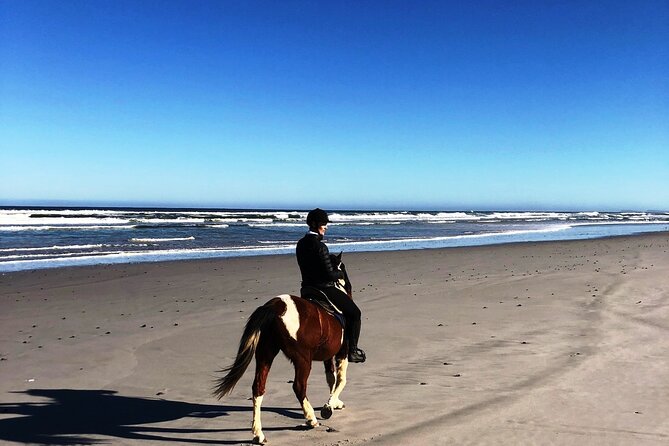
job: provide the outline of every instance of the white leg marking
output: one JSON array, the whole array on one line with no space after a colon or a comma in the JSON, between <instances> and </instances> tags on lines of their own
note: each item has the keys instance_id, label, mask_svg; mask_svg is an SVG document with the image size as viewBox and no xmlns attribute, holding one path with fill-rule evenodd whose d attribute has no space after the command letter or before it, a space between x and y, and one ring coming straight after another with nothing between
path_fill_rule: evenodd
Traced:
<instances>
[{"instance_id":1,"label":"white leg marking","mask_svg":"<svg viewBox=\"0 0 669 446\"><path fill-rule=\"evenodd\" d=\"M253 397L253 419L252 430L254 437L253 441L257 444L263 444L267 441L262 431L261 416L261 407L263 396Z\"/></svg>"},{"instance_id":2,"label":"white leg marking","mask_svg":"<svg viewBox=\"0 0 669 446\"><path fill-rule=\"evenodd\" d=\"M293 300L291 296L287 295L283 295L279 296L286 305L286 309L285 313L281 317L282 321L288 332L291 337L295 340L297 340L297 333L300 327L299 316L297 309Z\"/></svg>"},{"instance_id":3,"label":"white leg marking","mask_svg":"<svg viewBox=\"0 0 669 446\"><path fill-rule=\"evenodd\" d=\"M306 397L302 402L302 406L307 425L312 426L310 427L315 427L320 426L316 418L313 408Z\"/></svg>"},{"instance_id":4,"label":"white leg marking","mask_svg":"<svg viewBox=\"0 0 669 446\"><path fill-rule=\"evenodd\" d=\"M335 387L332 391L329 399L327 405L334 409L341 409L344 407L344 403L338 398L343 390L343 389L346 384L346 376L348 364L348 359L344 359L337 362L337 370L336 383Z\"/></svg>"}]
</instances>

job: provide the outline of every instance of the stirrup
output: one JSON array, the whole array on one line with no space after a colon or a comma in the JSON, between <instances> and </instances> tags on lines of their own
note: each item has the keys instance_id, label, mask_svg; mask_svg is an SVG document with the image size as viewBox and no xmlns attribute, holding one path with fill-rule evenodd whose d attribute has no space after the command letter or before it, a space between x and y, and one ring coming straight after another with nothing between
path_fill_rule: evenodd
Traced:
<instances>
[{"instance_id":1,"label":"stirrup","mask_svg":"<svg viewBox=\"0 0 669 446\"><path fill-rule=\"evenodd\" d=\"M348 354L348 358L349 362L356 363L362 363L366 361L366 355L364 351L358 348L351 349Z\"/></svg>"}]
</instances>

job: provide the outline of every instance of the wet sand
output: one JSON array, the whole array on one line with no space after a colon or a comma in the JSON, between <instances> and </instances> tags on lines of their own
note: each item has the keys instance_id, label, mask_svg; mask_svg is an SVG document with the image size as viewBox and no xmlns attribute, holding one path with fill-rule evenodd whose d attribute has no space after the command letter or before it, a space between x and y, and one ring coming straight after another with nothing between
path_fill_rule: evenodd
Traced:
<instances>
[{"instance_id":1,"label":"wet sand","mask_svg":"<svg viewBox=\"0 0 669 446\"><path fill-rule=\"evenodd\" d=\"M292 392L292 365L281 355L275 360L263 405L263 428L272 445L313 444L463 444L654 445L669 443L669 233L584 241L533 243L481 247L377 253L343 254L363 316L361 344L368 354L368 363L351 365L342 399L348 406L314 430L302 430L302 411ZM0 274L0 443L35 444L247 444L251 439L251 369L231 394L219 402L209 394L217 370L232 362L245 320L255 308L275 295L299 291L299 271L291 255L229 259L86 267ZM308 395L317 408L328 399L322 366L314 363Z\"/></svg>"}]
</instances>

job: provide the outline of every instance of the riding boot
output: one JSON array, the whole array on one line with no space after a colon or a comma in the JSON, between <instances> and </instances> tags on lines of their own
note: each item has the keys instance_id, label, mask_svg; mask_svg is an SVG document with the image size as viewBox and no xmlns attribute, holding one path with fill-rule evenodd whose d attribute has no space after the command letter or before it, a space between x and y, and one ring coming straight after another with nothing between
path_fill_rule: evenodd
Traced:
<instances>
[{"instance_id":1,"label":"riding boot","mask_svg":"<svg viewBox=\"0 0 669 446\"><path fill-rule=\"evenodd\" d=\"M349 332L348 343L349 347L348 358L349 362L358 363L365 362L366 358L365 352L357 347L358 341L360 335L361 325L361 320L354 320L349 322Z\"/></svg>"}]
</instances>

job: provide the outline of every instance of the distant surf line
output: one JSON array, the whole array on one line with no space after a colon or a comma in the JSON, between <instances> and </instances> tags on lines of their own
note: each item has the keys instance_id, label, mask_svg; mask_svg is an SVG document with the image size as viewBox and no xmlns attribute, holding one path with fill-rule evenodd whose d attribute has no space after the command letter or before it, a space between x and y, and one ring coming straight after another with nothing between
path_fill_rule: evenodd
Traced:
<instances>
[{"instance_id":1,"label":"distant surf line","mask_svg":"<svg viewBox=\"0 0 669 446\"><path fill-rule=\"evenodd\" d=\"M142 251L71 253L60 255L54 254L52 258L38 259L34 257L48 256L50 254L26 255L24 260L14 259L4 262L0 256L0 272L4 272L72 266L150 262L233 257L240 257L262 255L279 255L292 254L295 244L282 242L272 246L237 246L184 249L186 248ZM436 237L399 238L384 240L350 241L342 242L333 241L328 243L331 249L352 252L386 251L476 246L509 243L560 240L570 240L599 238L608 236L606 232L582 235L576 234L571 238L567 235L562 238L550 238L550 233L565 233L578 227L591 226L610 226L602 223L581 223L556 225L547 228L485 233L465 234ZM655 224L656 228L641 232L669 231L669 224L665 223L663 228ZM631 235L639 232L630 231L619 235ZM540 235L548 235L549 238L535 238ZM630 223L622 225L627 227Z\"/></svg>"},{"instance_id":2,"label":"distant surf line","mask_svg":"<svg viewBox=\"0 0 669 446\"><path fill-rule=\"evenodd\" d=\"M129 241L133 243L158 243L165 242L182 241L186 241L195 240L195 236L191 236L187 237L183 237L163 238L131 238Z\"/></svg>"}]
</instances>

